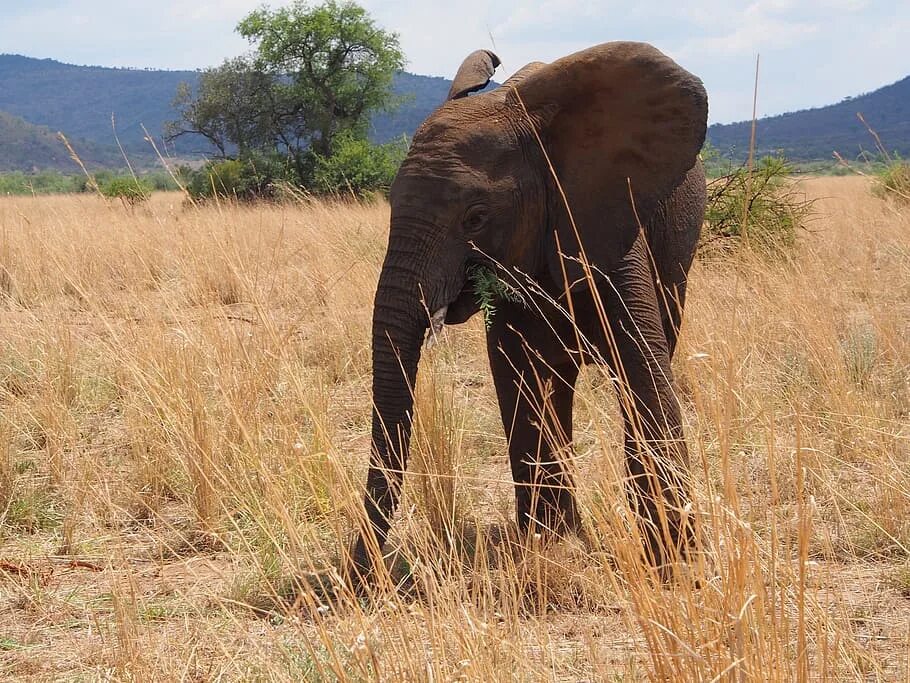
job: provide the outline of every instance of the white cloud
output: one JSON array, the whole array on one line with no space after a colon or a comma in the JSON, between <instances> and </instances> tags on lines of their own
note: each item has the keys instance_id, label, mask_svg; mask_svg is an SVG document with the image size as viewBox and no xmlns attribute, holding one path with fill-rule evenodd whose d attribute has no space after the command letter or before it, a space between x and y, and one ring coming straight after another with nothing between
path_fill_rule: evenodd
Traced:
<instances>
[{"instance_id":1,"label":"white cloud","mask_svg":"<svg viewBox=\"0 0 910 683\"><path fill-rule=\"evenodd\" d=\"M699 51L710 54L716 58L722 58L734 55L755 55L763 51L771 51L795 45L818 31L818 26L805 22L787 22L763 17L757 18L738 27L724 35L702 39L696 44Z\"/></svg>"}]
</instances>

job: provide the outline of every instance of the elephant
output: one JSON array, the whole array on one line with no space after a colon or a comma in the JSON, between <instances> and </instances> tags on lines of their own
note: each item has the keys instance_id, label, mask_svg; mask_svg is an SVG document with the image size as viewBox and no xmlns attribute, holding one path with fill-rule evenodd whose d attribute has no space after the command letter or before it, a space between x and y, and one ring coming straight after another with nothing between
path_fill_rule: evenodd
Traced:
<instances>
[{"instance_id":1,"label":"elephant","mask_svg":"<svg viewBox=\"0 0 910 683\"><path fill-rule=\"evenodd\" d=\"M520 297L501 297L486 331L487 353L508 445L519 530L525 534L557 535L581 529L572 476L564 461L571 449L574 387L582 364L606 363L621 396L628 493L641 533L644 558L659 571L678 563L695 538L686 508L690 498L686 474L688 458L671 370L685 298L687 274L694 257L706 206L705 174L698 156L706 135L707 97L702 81L648 43L607 42L548 63L531 62L497 88L484 91L501 60L490 51L479 50L466 57L454 80L447 100L421 124L389 191L390 221L388 244L375 295L372 324L373 400L370 463L366 481L365 518L347 559L347 576L356 583L371 582L397 506L408 457L415 380L424 341L445 325L464 323L481 309L472 268L483 266L525 293Z\"/></svg>"}]
</instances>

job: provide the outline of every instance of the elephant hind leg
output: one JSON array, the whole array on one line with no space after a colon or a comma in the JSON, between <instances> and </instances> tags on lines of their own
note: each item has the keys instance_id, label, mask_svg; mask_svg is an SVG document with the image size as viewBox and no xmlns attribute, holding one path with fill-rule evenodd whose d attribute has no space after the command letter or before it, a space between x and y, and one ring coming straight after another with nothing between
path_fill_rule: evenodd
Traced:
<instances>
[{"instance_id":1,"label":"elephant hind leg","mask_svg":"<svg viewBox=\"0 0 910 683\"><path fill-rule=\"evenodd\" d=\"M685 302L686 290L686 281L684 277L675 283L660 285L660 292L662 299L659 303L660 308L662 325L667 343L669 358L673 357L677 343L682 320L682 314Z\"/></svg>"},{"instance_id":2,"label":"elephant hind leg","mask_svg":"<svg viewBox=\"0 0 910 683\"><path fill-rule=\"evenodd\" d=\"M639 238L618 269L610 273L610 285L601 288L610 328L605 356L617 381L617 389L625 427L625 450L629 479L629 496L633 509L637 512L648 558L657 568L674 564L693 541L692 532L685 518L684 510L688 501L687 469L688 455L682 431L681 410L674 393L670 363L671 349L676 337L665 332L667 326L679 318L664 312L643 240Z\"/></svg>"}]
</instances>

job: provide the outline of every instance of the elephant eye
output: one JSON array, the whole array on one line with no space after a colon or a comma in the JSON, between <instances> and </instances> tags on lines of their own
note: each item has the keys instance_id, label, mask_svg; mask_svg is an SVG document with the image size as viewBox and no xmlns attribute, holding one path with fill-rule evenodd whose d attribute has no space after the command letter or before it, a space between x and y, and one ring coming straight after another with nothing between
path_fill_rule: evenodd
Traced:
<instances>
[{"instance_id":1,"label":"elephant eye","mask_svg":"<svg viewBox=\"0 0 910 683\"><path fill-rule=\"evenodd\" d=\"M473 206L466 211L462 224L465 234L469 235L478 232L486 223L489 217L489 213L486 207L482 206Z\"/></svg>"}]
</instances>

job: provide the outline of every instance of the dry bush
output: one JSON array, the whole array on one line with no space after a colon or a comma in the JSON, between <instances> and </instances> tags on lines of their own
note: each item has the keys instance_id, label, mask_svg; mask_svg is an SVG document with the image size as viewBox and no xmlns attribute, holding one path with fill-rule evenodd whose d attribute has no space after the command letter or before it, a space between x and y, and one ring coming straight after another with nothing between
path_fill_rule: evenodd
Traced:
<instances>
[{"instance_id":1,"label":"dry bush","mask_svg":"<svg viewBox=\"0 0 910 683\"><path fill-rule=\"evenodd\" d=\"M725 256L738 249L741 244L747 245L755 252L779 257L793 249L800 231L805 230L813 212L813 202L807 199L803 191L792 179L792 167L783 157L767 156L758 160L752 168L745 164L725 169L722 175L708 180L708 193L705 220L700 247L703 256Z\"/></svg>"},{"instance_id":2,"label":"dry bush","mask_svg":"<svg viewBox=\"0 0 910 683\"><path fill-rule=\"evenodd\" d=\"M906 676L906 569L910 544L910 310L910 217L871 198L864 180L851 178L807 181L820 218L786 261L761 258L748 250L695 265L675 371L692 457L696 517L712 569L692 569L702 583L658 584L642 563L624 494L621 427L610 378L598 367L584 370L577 393L575 470L590 540L524 548L515 543L509 470L479 319L449 331L420 367L413 466L390 546L397 551L388 577L365 602L340 588L336 568L355 529L369 444L369 326L373 292L386 242L387 205L182 206L179 195L157 195L134 212L91 196L0 200L0 413L0 676L40 678L355 680L895 680Z\"/></svg>"}]
</instances>

